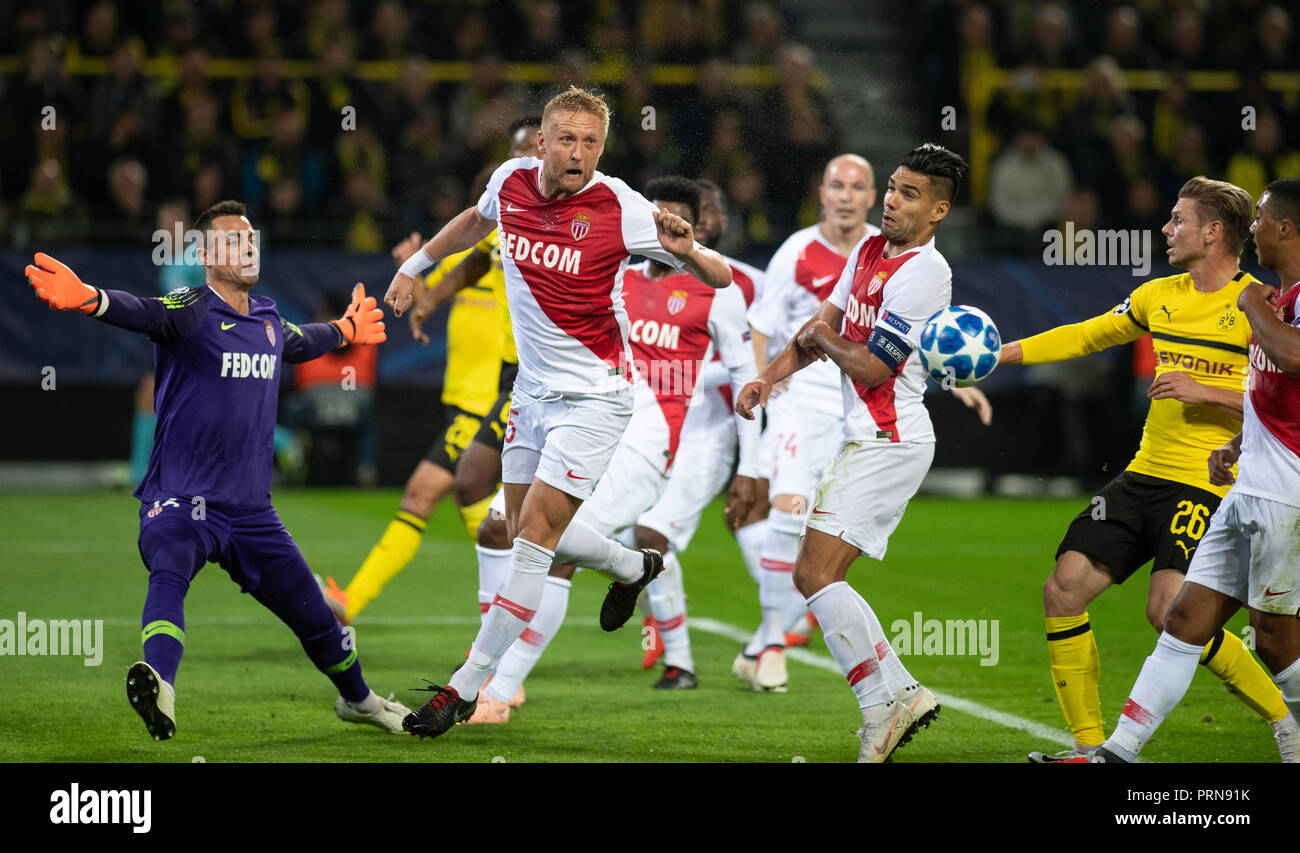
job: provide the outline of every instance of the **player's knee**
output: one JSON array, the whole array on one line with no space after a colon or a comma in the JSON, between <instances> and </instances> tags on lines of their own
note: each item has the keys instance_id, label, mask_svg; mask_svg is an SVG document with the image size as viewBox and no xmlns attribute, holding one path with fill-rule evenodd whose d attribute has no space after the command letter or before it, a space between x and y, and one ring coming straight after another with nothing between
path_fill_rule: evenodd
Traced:
<instances>
[{"instance_id":1,"label":"player's knee","mask_svg":"<svg viewBox=\"0 0 1300 853\"><path fill-rule=\"evenodd\" d=\"M468 453L458 466L455 476L454 487L458 502L463 506L470 506L494 495L498 485L497 478L493 472L483 470L478 464L465 464L469 459Z\"/></svg>"},{"instance_id":2,"label":"player's knee","mask_svg":"<svg viewBox=\"0 0 1300 853\"><path fill-rule=\"evenodd\" d=\"M206 561L203 547L194 532L185 525L156 523L147 526L141 533L139 539L139 549L146 566L152 575L175 575L186 587L193 575Z\"/></svg>"},{"instance_id":3,"label":"player's knee","mask_svg":"<svg viewBox=\"0 0 1300 853\"><path fill-rule=\"evenodd\" d=\"M1058 570L1045 581L1042 589L1044 610L1047 616L1069 616L1081 614L1089 602L1071 585L1069 575Z\"/></svg>"},{"instance_id":4,"label":"player's knee","mask_svg":"<svg viewBox=\"0 0 1300 853\"><path fill-rule=\"evenodd\" d=\"M477 536L477 542L479 546L486 549L503 550L511 549L513 543L508 534L507 522L503 515L494 511L489 513L488 517L479 525Z\"/></svg>"},{"instance_id":5,"label":"player's knee","mask_svg":"<svg viewBox=\"0 0 1300 853\"><path fill-rule=\"evenodd\" d=\"M667 554L669 547L668 539L661 533L649 527L637 526L635 530L635 544L637 548L649 548L657 551L662 554Z\"/></svg>"},{"instance_id":6,"label":"player's knee","mask_svg":"<svg viewBox=\"0 0 1300 853\"><path fill-rule=\"evenodd\" d=\"M797 560L793 572L793 585L806 600L832 582L827 572L818 570L816 566L804 560Z\"/></svg>"}]
</instances>

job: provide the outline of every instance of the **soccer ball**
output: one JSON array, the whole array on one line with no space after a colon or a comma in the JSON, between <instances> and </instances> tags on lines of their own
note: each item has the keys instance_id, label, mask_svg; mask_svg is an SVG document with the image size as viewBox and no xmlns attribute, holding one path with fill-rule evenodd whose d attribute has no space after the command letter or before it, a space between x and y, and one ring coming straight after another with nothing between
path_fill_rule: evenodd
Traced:
<instances>
[{"instance_id":1,"label":"soccer ball","mask_svg":"<svg viewBox=\"0 0 1300 853\"><path fill-rule=\"evenodd\" d=\"M947 387L954 385L961 387L971 386L987 377L996 367L1002 339L993 321L981 310L971 306L961 305L943 309L930 318L921 334L919 351L923 364L931 378Z\"/></svg>"}]
</instances>

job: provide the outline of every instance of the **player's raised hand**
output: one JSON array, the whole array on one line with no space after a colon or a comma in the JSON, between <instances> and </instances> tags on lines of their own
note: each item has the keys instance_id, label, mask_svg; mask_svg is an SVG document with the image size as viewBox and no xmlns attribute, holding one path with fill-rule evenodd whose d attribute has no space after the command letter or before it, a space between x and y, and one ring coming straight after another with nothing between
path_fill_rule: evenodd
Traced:
<instances>
[{"instance_id":1,"label":"player's raised hand","mask_svg":"<svg viewBox=\"0 0 1300 853\"><path fill-rule=\"evenodd\" d=\"M653 214L656 224L659 242L664 249L677 255L685 255L690 253L694 246L693 228L690 223L673 213L660 209L656 209Z\"/></svg>"},{"instance_id":2,"label":"player's raised hand","mask_svg":"<svg viewBox=\"0 0 1300 853\"><path fill-rule=\"evenodd\" d=\"M403 263L422 247L423 241L420 232L411 232L411 234L393 247L390 251L396 266L400 267Z\"/></svg>"},{"instance_id":3,"label":"player's raised hand","mask_svg":"<svg viewBox=\"0 0 1300 853\"><path fill-rule=\"evenodd\" d=\"M992 406L986 395L976 387L954 387L952 391L953 395L969 408L974 409L977 416L984 426L990 426L992 421Z\"/></svg>"},{"instance_id":4,"label":"player's raised hand","mask_svg":"<svg viewBox=\"0 0 1300 853\"><path fill-rule=\"evenodd\" d=\"M400 317L412 304L413 300L414 282L413 278L399 270L394 276L384 298L385 303L389 305L396 317Z\"/></svg>"},{"instance_id":5,"label":"player's raised hand","mask_svg":"<svg viewBox=\"0 0 1300 853\"><path fill-rule=\"evenodd\" d=\"M761 378L757 378L747 383L740 391L735 402L735 411L743 417L749 420L754 420L753 410L759 406L766 407L772 388L771 383Z\"/></svg>"},{"instance_id":6,"label":"player's raised hand","mask_svg":"<svg viewBox=\"0 0 1300 853\"><path fill-rule=\"evenodd\" d=\"M725 522L732 531L737 530L750 513L757 499L757 482L755 478L737 475L733 480L729 488L724 513Z\"/></svg>"},{"instance_id":7,"label":"player's raised hand","mask_svg":"<svg viewBox=\"0 0 1300 853\"><path fill-rule=\"evenodd\" d=\"M383 311L377 307L377 302L373 296L366 296L363 284L359 283L354 288L351 303L341 319L331 321L340 331L346 343L356 345L377 344L386 340L385 325L383 321Z\"/></svg>"},{"instance_id":8,"label":"player's raised hand","mask_svg":"<svg viewBox=\"0 0 1300 853\"><path fill-rule=\"evenodd\" d=\"M36 295L55 310L76 310L91 315L99 306L101 293L95 288L84 284L72 270L60 261L44 253L36 253L33 264L25 266L25 274Z\"/></svg>"},{"instance_id":9,"label":"player's raised hand","mask_svg":"<svg viewBox=\"0 0 1300 853\"><path fill-rule=\"evenodd\" d=\"M1261 299L1270 306L1271 310L1276 310L1278 305L1278 293L1276 288L1262 282L1252 282L1242 289L1238 297L1237 306L1239 310L1245 311L1247 303L1253 299Z\"/></svg>"},{"instance_id":10,"label":"player's raised hand","mask_svg":"<svg viewBox=\"0 0 1300 853\"><path fill-rule=\"evenodd\" d=\"M1231 485L1236 482L1231 470L1232 466L1236 463L1240 455L1240 448L1234 441L1213 451L1210 455L1208 462L1210 483L1214 485Z\"/></svg>"}]
</instances>

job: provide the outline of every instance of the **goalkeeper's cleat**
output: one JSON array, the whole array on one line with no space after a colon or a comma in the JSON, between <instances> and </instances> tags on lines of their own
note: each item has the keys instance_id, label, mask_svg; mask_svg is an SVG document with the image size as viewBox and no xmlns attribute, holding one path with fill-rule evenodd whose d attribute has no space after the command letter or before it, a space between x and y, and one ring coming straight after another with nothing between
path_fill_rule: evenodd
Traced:
<instances>
[{"instance_id":1,"label":"goalkeeper's cleat","mask_svg":"<svg viewBox=\"0 0 1300 853\"><path fill-rule=\"evenodd\" d=\"M937 697L925 686L916 683L893 694L893 700L904 704L916 719L916 728L928 728L938 717L941 707Z\"/></svg>"},{"instance_id":2,"label":"goalkeeper's cleat","mask_svg":"<svg viewBox=\"0 0 1300 853\"><path fill-rule=\"evenodd\" d=\"M340 719L346 722L372 725L390 734L403 734L403 718L410 713L410 709L398 702L380 697L372 691L367 699L362 703L353 703L344 699L341 695L336 698L335 708L336 714ZM372 710L367 711L363 706L365 704L375 705Z\"/></svg>"},{"instance_id":3,"label":"goalkeeper's cleat","mask_svg":"<svg viewBox=\"0 0 1300 853\"><path fill-rule=\"evenodd\" d=\"M103 296L101 291L82 282L70 268L47 254L37 252L33 264L25 266L25 274L36 295L55 310L76 310L86 314L94 314L100 309Z\"/></svg>"},{"instance_id":4,"label":"goalkeeper's cleat","mask_svg":"<svg viewBox=\"0 0 1300 853\"><path fill-rule=\"evenodd\" d=\"M161 678L151 666L144 662L136 662L129 668L126 679L127 698L135 711L140 715L149 733L155 741L169 740L175 733L175 693L173 687Z\"/></svg>"},{"instance_id":5,"label":"goalkeeper's cleat","mask_svg":"<svg viewBox=\"0 0 1300 853\"><path fill-rule=\"evenodd\" d=\"M810 618L812 613L806 612L791 630L784 634L784 643L787 648L791 648L809 644L813 629L816 623Z\"/></svg>"},{"instance_id":6,"label":"goalkeeper's cleat","mask_svg":"<svg viewBox=\"0 0 1300 853\"><path fill-rule=\"evenodd\" d=\"M479 724L508 724L512 707L510 703L495 701L485 695L481 694L477 703L477 707L469 718L464 721L466 725Z\"/></svg>"},{"instance_id":7,"label":"goalkeeper's cleat","mask_svg":"<svg viewBox=\"0 0 1300 853\"><path fill-rule=\"evenodd\" d=\"M754 676L756 668L756 658L747 656L742 650L733 661L732 668L732 673L752 688L756 689Z\"/></svg>"},{"instance_id":8,"label":"goalkeeper's cleat","mask_svg":"<svg viewBox=\"0 0 1300 853\"><path fill-rule=\"evenodd\" d=\"M403 722L403 727L407 732L423 737L435 737L444 733L453 726L466 720L474 714L477 704L477 700L463 701L454 688L440 686L428 681L428 687L415 689L428 691L436 694L426 704L407 715Z\"/></svg>"},{"instance_id":9,"label":"goalkeeper's cleat","mask_svg":"<svg viewBox=\"0 0 1300 853\"><path fill-rule=\"evenodd\" d=\"M756 660L753 687L754 691L786 693L788 683L788 674L784 648L780 646L773 645L765 648L760 652Z\"/></svg>"},{"instance_id":10,"label":"goalkeeper's cleat","mask_svg":"<svg viewBox=\"0 0 1300 853\"><path fill-rule=\"evenodd\" d=\"M616 630L624 625L635 611L637 599L648 584L658 576L663 568L662 555L657 551L647 548L641 550L643 557L643 573L640 579L630 583L612 582L602 603L600 614L600 627L607 632Z\"/></svg>"},{"instance_id":11,"label":"goalkeeper's cleat","mask_svg":"<svg viewBox=\"0 0 1300 853\"><path fill-rule=\"evenodd\" d=\"M1292 715L1289 713L1277 722L1270 723L1279 750L1281 763L1300 763L1300 728Z\"/></svg>"},{"instance_id":12,"label":"goalkeeper's cleat","mask_svg":"<svg viewBox=\"0 0 1300 853\"><path fill-rule=\"evenodd\" d=\"M1063 750L1053 753L1046 753L1038 751L1028 753L1028 763L1088 763L1100 745L1081 747L1077 744L1076 747Z\"/></svg>"},{"instance_id":13,"label":"goalkeeper's cleat","mask_svg":"<svg viewBox=\"0 0 1300 853\"><path fill-rule=\"evenodd\" d=\"M667 666L663 675L653 686L655 690L680 690L697 688L699 683L696 673L676 666Z\"/></svg>"},{"instance_id":14,"label":"goalkeeper's cleat","mask_svg":"<svg viewBox=\"0 0 1300 853\"><path fill-rule=\"evenodd\" d=\"M647 615L643 622L643 637L649 637L649 647L645 649L642 661L642 669L647 670L653 667L665 651L661 635L656 625L653 615Z\"/></svg>"},{"instance_id":15,"label":"goalkeeper's cleat","mask_svg":"<svg viewBox=\"0 0 1300 853\"><path fill-rule=\"evenodd\" d=\"M330 607L340 624L348 627L352 622L347 615L348 596L345 590L339 588L333 577L328 577L322 582L318 575L317 580L325 600Z\"/></svg>"}]
</instances>

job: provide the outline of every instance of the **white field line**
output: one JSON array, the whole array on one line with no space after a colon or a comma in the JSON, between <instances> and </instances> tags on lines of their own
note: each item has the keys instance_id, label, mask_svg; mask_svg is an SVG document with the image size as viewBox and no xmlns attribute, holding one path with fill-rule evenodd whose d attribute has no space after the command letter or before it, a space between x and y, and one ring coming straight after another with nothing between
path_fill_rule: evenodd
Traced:
<instances>
[{"instance_id":1,"label":"white field line","mask_svg":"<svg viewBox=\"0 0 1300 853\"><path fill-rule=\"evenodd\" d=\"M1074 740L1068 733L1043 724L994 709L973 701L933 691L942 705L1002 726L1023 731L1035 737L1069 747L1074 746ZM688 621L690 627L742 643L748 643L753 633L736 626L711 619L691 616ZM786 649L786 658L840 675L842 671L832 658L800 648Z\"/></svg>"}]
</instances>

